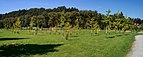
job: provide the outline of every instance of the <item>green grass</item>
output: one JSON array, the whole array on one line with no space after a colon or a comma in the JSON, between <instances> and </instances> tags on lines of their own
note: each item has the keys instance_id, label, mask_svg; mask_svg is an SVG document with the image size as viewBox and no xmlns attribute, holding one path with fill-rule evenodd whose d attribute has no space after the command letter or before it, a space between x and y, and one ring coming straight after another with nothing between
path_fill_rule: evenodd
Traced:
<instances>
[{"instance_id":1,"label":"green grass","mask_svg":"<svg viewBox=\"0 0 143 57\"><path fill-rule=\"evenodd\" d=\"M79 34L77 35L74 34L70 35L69 39L67 40L61 37L61 35L57 33L53 33L50 35L45 31L41 31L37 34L39 35L33 35L27 31L25 30L21 31L20 34L16 34L14 33L10 30L0 30L0 57L4 56L7 57L21 57L19 56L24 57L125 57L125 56L129 50L132 45L133 41L134 41L134 37L136 33L130 33L132 32L126 33L121 32L119 33L111 32L109 36L108 34L107 39L105 36L106 34L102 31L97 35L92 35L91 37L91 33L89 31L83 30L79 31Z\"/></svg>"}]
</instances>

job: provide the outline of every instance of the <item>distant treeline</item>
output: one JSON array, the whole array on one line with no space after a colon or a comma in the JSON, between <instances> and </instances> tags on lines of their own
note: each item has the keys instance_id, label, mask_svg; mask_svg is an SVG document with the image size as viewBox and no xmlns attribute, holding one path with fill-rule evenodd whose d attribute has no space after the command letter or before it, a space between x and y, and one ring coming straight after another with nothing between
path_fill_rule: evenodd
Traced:
<instances>
[{"instance_id":1,"label":"distant treeline","mask_svg":"<svg viewBox=\"0 0 143 57\"><path fill-rule=\"evenodd\" d=\"M23 27L29 27L30 25L31 18L33 18L34 25L36 28L37 24L41 29L41 27L46 28L52 27L56 27L61 26L59 25L63 22L64 23L69 22L72 27L76 26L77 22L79 26L79 28L84 29L90 29L92 24L97 23L96 25L99 25L100 29L105 29L106 25L109 24L110 24L110 28L113 29L116 27L116 29L121 29L126 26L127 28L125 29L132 29L130 28L138 29L142 29L142 26L143 20L142 20L139 18L133 18L125 16L122 12L118 12L112 15L110 13L109 16L99 13L97 12L99 11L93 10L95 11L91 10L80 10L76 8L72 7L70 8L66 8L65 6L61 6L56 8L51 9L39 8L23 9L22 10L14 11L8 13L2 14L0 14L0 28L8 28L6 29L12 28L13 24L17 21L18 18L20 18L22 28ZM106 23L107 17L109 22L110 23ZM64 26L63 24L62 26ZM133 26L134 24L134 28Z\"/></svg>"}]
</instances>

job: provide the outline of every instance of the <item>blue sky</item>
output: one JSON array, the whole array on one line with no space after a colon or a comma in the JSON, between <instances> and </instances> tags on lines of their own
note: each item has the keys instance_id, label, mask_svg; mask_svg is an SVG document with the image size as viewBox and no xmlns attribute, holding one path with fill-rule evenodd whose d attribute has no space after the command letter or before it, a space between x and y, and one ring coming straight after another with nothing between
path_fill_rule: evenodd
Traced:
<instances>
[{"instance_id":1,"label":"blue sky","mask_svg":"<svg viewBox=\"0 0 143 57\"><path fill-rule=\"evenodd\" d=\"M143 0L1 0L0 3L0 14L2 14L8 12L9 12L21 9L37 8L45 7L43 8L52 8L60 6L73 7L75 7L81 10L96 10L100 13L106 14L105 13L105 12L107 9L111 9L111 14L116 13L118 11L122 11L124 14L134 18L139 17L139 18L143 18L143 10L142 12L143 8L142 6L143 4Z\"/></svg>"}]
</instances>

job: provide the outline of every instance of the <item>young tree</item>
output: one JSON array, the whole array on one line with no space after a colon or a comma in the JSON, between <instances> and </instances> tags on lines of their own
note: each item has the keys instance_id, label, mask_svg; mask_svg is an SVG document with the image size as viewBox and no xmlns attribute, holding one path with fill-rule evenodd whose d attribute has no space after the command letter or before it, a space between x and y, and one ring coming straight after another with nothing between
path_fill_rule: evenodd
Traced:
<instances>
[{"instance_id":1,"label":"young tree","mask_svg":"<svg viewBox=\"0 0 143 57\"><path fill-rule=\"evenodd\" d=\"M31 18L29 26L29 32L32 32L33 30L33 26L35 25L34 20L34 16L32 17Z\"/></svg>"},{"instance_id":2,"label":"young tree","mask_svg":"<svg viewBox=\"0 0 143 57\"><path fill-rule=\"evenodd\" d=\"M68 40L70 32L71 26L69 22L66 22L65 26L64 27L65 31L64 36L66 40Z\"/></svg>"},{"instance_id":3,"label":"young tree","mask_svg":"<svg viewBox=\"0 0 143 57\"><path fill-rule=\"evenodd\" d=\"M75 24L73 28L75 34L78 35L79 24L79 20L78 17L75 21Z\"/></svg>"},{"instance_id":4,"label":"young tree","mask_svg":"<svg viewBox=\"0 0 143 57\"><path fill-rule=\"evenodd\" d=\"M98 34L100 27L98 24L98 22L96 21L93 26L93 30L95 30L93 32L97 34Z\"/></svg>"},{"instance_id":5,"label":"young tree","mask_svg":"<svg viewBox=\"0 0 143 57\"><path fill-rule=\"evenodd\" d=\"M91 27L91 32L95 31L93 29L94 25L93 27L94 23L94 18L93 18L89 21L90 29Z\"/></svg>"},{"instance_id":6,"label":"young tree","mask_svg":"<svg viewBox=\"0 0 143 57\"><path fill-rule=\"evenodd\" d=\"M91 36L93 34L97 34L99 30L100 27L99 26L97 21L95 21L95 17L93 17L90 21L91 32Z\"/></svg>"},{"instance_id":7,"label":"young tree","mask_svg":"<svg viewBox=\"0 0 143 57\"><path fill-rule=\"evenodd\" d=\"M110 21L111 19L110 12L111 12L109 8L106 12L107 12L106 17L104 20L101 21L104 22L106 33L106 38L109 30L110 30L112 22Z\"/></svg>"},{"instance_id":8,"label":"young tree","mask_svg":"<svg viewBox=\"0 0 143 57\"><path fill-rule=\"evenodd\" d=\"M21 29L21 22L19 17L16 22L15 22L13 26L14 28L14 32L19 34L19 30Z\"/></svg>"}]
</instances>

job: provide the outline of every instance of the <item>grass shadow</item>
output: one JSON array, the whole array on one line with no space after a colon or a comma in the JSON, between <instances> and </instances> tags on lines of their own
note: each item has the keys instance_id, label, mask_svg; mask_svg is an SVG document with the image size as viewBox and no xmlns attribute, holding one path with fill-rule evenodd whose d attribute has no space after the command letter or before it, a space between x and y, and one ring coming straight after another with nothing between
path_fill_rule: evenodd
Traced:
<instances>
[{"instance_id":1,"label":"grass shadow","mask_svg":"<svg viewBox=\"0 0 143 57\"><path fill-rule=\"evenodd\" d=\"M115 36L113 35L109 36L106 37L108 38L115 38Z\"/></svg>"},{"instance_id":2,"label":"grass shadow","mask_svg":"<svg viewBox=\"0 0 143 57\"><path fill-rule=\"evenodd\" d=\"M79 37L76 35L71 35L73 36L69 36L72 37Z\"/></svg>"},{"instance_id":3,"label":"grass shadow","mask_svg":"<svg viewBox=\"0 0 143 57\"><path fill-rule=\"evenodd\" d=\"M19 40L26 39L30 39L28 38L0 38L0 41L12 40Z\"/></svg>"},{"instance_id":4,"label":"grass shadow","mask_svg":"<svg viewBox=\"0 0 143 57\"><path fill-rule=\"evenodd\" d=\"M0 57L20 57L22 55L28 55L26 56L30 55L41 54L39 55L45 54L49 52L54 52L59 50L54 49L54 48L62 45L64 44L46 44L42 45L34 44L12 44L10 45L4 45L0 47Z\"/></svg>"},{"instance_id":5,"label":"grass shadow","mask_svg":"<svg viewBox=\"0 0 143 57\"><path fill-rule=\"evenodd\" d=\"M75 40L79 40L78 36L79 37L78 35L70 35L68 40L70 41Z\"/></svg>"}]
</instances>

